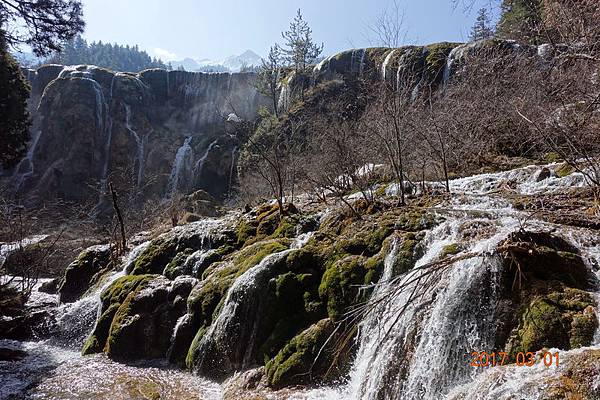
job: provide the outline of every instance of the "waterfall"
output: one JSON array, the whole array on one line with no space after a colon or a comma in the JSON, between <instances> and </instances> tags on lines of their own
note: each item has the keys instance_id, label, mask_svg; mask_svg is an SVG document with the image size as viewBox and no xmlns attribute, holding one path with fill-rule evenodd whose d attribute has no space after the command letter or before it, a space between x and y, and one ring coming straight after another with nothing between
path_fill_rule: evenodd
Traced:
<instances>
[{"instance_id":1,"label":"waterfall","mask_svg":"<svg viewBox=\"0 0 600 400\"><path fill-rule=\"evenodd\" d=\"M167 186L167 189L165 199L170 199L178 190L185 190L186 179L191 169L190 163L193 162L193 150L190 145L192 138L191 136L186 138L182 146L177 150L171 173Z\"/></svg>"},{"instance_id":2,"label":"waterfall","mask_svg":"<svg viewBox=\"0 0 600 400\"><path fill-rule=\"evenodd\" d=\"M131 123L131 107L125 103L124 105L126 114L125 125L127 129L136 141L137 149L137 153L136 158L138 166L137 173L137 178L136 183L138 188L140 188L144 177L144 152L145 138L141 138L135 130L133 130Z\"/></svg>"},{"instance_id":3,"label":"waterfall","mask_svg":"<svg viewBox=\"0 0 600 400\"><path fill-rule=\"evenodd\" d=\"M420 268L437 259L444 246L455 242L459 226L466 220L454 219L444 223L428 233L425 240L427 251L417 263L414 269L392 285L388 283L395 256L395 246L386 260L384 278L372 297L372 302L381 303L360 325L359 341L360 347L347 390L347 398L364 399L438 399L450 388L465 381L472 370L465 358L473 348L492 348L495 332L493 318L496 297L494 293L500 270L500 261L495 258L474 258L459 262L444 273L428 278ZM503 229L491 238L483 240L474 245L472 251L482 251L493 246L508 235L509 229ZM390 295L390 290L400 284L407 284L405 290L385 301L380 301ZM504 221L510 227L515 227L518 221L508 219ZM412 301L413 290L421 296ZM430 278L428 286L423 284ZM444 360L437 364L434 360Z\"/></svg>"},{"instance_id":4,"label":"waterfall","mask_svg":"<svg viewBox=\"0 0 600 400\"><path fill-rule=\"evenodd\" d=\"M214 141L210 143L205 152L196 163L194 167L193 174L194 182L196 182L196 184L200 184L199 179L201 178L201 174L203 170L205 162L214 146L216 146L218 142L218 139L215 139Z\"/></svg>"},{"instance_id":5,"label":"waterfall","mask_svg":"<svg viewBox=\"0 0 600 400\"><path fill-rule=\"evenodd\" d=\"M387 71L387 67L393 56L396 53L398 49L394 49L390 51L389 51L383 62L381 69L382 80L385 81L386 79Z\"/></svg>"},{"instance_id":6,"label":"waterfall","mask_svg":"<svg viewBox=\"0 0 600 400\"><path fill-rule=\"evenodd\" d=\"M354 73L355 60L355 56L357 51L356 49L353 49L351 54L350 61L350 73Z\"/></svg>"},{"instance_id":7,"label":"waterfall","mask_svg":"<svg viewBox=\"0 0 600 400\"><path fill-rule=\"evenodd\" d=\"M427 233L420 245L425 251L410 272L393 277L393 267L401 241L395 238L384 263L384 272L369 301L372 307L360 323L357 340L358 350L347 384L337 387L318 389L295 395L294 399L352 399L373 400L378 399L403 400L466 399L476 392L481 399L508 399L516 393L523 394L528 399L542 399L533 388L539 389L531 375L549 380L555 372L541 364L530 369L511 366L491 369L471 368L468 358L471 352L492 349L496 339L496 307L499 301L503 264L496 252L497 246L511 234L522 230L522 219L530 217L512 207L509 201L493 193L510 182L515 191L522 194L551 193L563 189L586 185L583 174L575 173L563 178L552 176L539 181L538 176L543 168L556 168L555 163L548 166L531 166L504 172L477 175L450 181L451 191L456 195L439 207L437 212L444 215L445 221ZM577 248L590 271L599 275L600 249L596 231L554 224L534 219L527 222L529 230L551 231ZM445 246L460 242L463 247L452 266L427 276L427 267L440 259ZM462 237L464 227L471 224L491 226L490 231L466 241ZM561 360L577 355L581 350L561 351ZM594 348L600 347L600 331L596 332ZM532 388L531 392L526 389L528 382ZM600 293L592 293L597 299Z\"/></svg>"},{"instance_id":8,"label":"waterfall","mask_svg":"<svg viewBox=\"0 0 600 400\"><path fill-rule=\"evenodd\" d=\"M327 64L327 70L329 70L330 60L336 55L332 55L327 57L322 60L314 67L313 72L314 73L319 73L323 72L323 68L325 67L325 64Z\"/></svg>"},{"instance_id":9,"label":"waterfall","mask_svg":"<svg viewBox=\"0 0 600 400\"><path fill-rule=\"evenodd\" d=\"M237 146L234 146L231 153L231 162L230 166L229 183L229 191L231 194L231 189L233 185L233 177L235 166L235 162L236 160L235 155L238 149Z\"/></svg>"},{"instance_id":10,"label":"waterfall","mask_svg":"<svg viewBox=\"0 0 600 400\"><path fill-rule=\"evenodd\" d=\"M14 181L13 186L13 190L16 194L23 184L26 178L32 176L34 172L33 157L34 154L41 136L41 129L35 129L32 133L31 141L28 148L25 158L19 162L13 176Z\"/></svg>"},{"instance_id":11,"label":"waterfall","mask_svg":"<svg viewBox=\"0 0 600 400\"><path fill-rule=\"evenodd\" d=\"M462 46L458 46L458 47L453 48L449 54L444 68L442 82L443 86L447 86L446 85L450 79L452 72L452 68L453 68L457 58L457 54L462 51Z\"/></svg>"},{"instance_id":12,"label":"waterfall","mask_svg":"<svg viewBox=\"0 0 600 400\"><path fill-rule=\"evenodd\" d=\"M360 60L359 69L359 76L362 76L364 71L364 65L366 53L366 49L362 49L361 52L362 52Z\"/></svg>"},{"instance_id":13,"label":"waterfall","mask_svg":"<svg viewBox=\"0 0 600 400\"><path fill-rule=\"evenodd\" d=\"M290 252L303 247L312 236L312 232L300 235L293 242L289 249L268 255L237 278L226 294L221 311L204 336L199 345L197 369L205 375L215 375L242 370L253 365L257 350L256 336L263 319L265 292L269 290L268 282L276 275L278 264L284 260Z\"/></svg>"}]
</instances>

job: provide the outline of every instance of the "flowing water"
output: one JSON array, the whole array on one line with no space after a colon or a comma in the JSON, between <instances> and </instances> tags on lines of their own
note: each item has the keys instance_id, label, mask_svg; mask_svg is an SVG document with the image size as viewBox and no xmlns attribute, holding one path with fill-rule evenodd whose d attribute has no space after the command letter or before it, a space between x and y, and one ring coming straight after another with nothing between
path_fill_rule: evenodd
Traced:
<instances>
[{"instance_id":1,"label":"flowing water","mask_svg":"<svg viewBox=\"0 0 600 400\"><path fill-rule=\"evenodd\" d=\"M347 381L337 386L287 392L286 398L296 399L401 400L471 399L475 392L480 399L512 399L542 400L538 383L551 380L567 367L562 366L546 368L541 362L530 368L507 366L486 369L472 368L469 362L471 352L493 348L496 332L495 312L503 263L496 253L496 246L511 234L522 229L551 231L577 248L589 269L598 276L600 268L600 242L596 231L549 223L531 218L514 208L500 193L504 187L521 194L549 193L586 184L584 176L578 172L562 178L552 173L540 180L542 168L556 169L554 164L544 167L532 166L494 174L483 174L451 181L449 186L454 195L431 211L444 219L442 223L427 231L421 243L422 254L411 271L395 277L393 268L403 239L394 237L384 264L383 277L371 295L370 310L360 323L356 345L357 352ZM134 261L150 243L144 242L135 248L122 263L122 270L109 276L98 290L75 303L55 307L56 336L40 342L0 341L0 347L26 350L27 355L23 360L11 363L0 362L0 398L8 398L11 393L27 393L30 398L82 399L123 398L150 398L157 393L163 398L221 398L220 386L188 373L171 369L165 363L119 364L99 355L83 358L77 353L95 321L101 290L130 270ZM239 277L228 291L219 314L202 339L200 346L207 359L200 358L198 368L202 373L211 368L210 356L218 354L225 372L250 368L255 354L253 339L259 327L264 288L276 272L279 261L292 250L286 250L266 257ZM456 243L462 246L456 260L449 268L431 269L432 263L440 260L446 246ZM211 246L202 244L202 249L189 256L186 262L193 271L208 256ZM221 220L209 220L190 227L177 228L175 234L181 234L184 229L219 230ZM565 366L584 349L566 351L558 350ZM310 238L310 233L297 237L291 249L301 248ZM179 327L186 324L187 313L179 319L173 333L174 338ZM232 345L231 337L242 337L243 347ZM591 348L600 350L600 333ZM439 183L429 182L430 188L437 188ZM393 184L387 193L394 194Z\"/></svg>"},{"instance_id":2,"label":"flowing water","mask_svg":"<svg viewBox=\"0 0 600 400\"><path fill-rule=\"evenodd\" d=\"M192 138L191 136L186 138L182 146L177 150L167 188L166 199L170 199L177 192L184 190L189 180L189 176L192 172L193 154L193 150L190 145Z\"/></svg>"},{"instance_id":3,"label":"flowing water","mask_svg":"<svg viewBox=\"0 0 600 400\"><path fill-rule=\"evenodd\" d=\"M146 138L142 138L133 128L131 122L131 108L128 104L124 104L125 108L126 116L125 125L127 129L130 133L136 142L137 150L136 163L137 161L137 172L136 183L138 188L140 188L144 177L144 159L145 157L144 150Z\"/></svg>"},{"instance_id":4,"label":"flowing water","mask_svg":"<svg viewBox=\"0 0 600 400\"><path fill-rule=\"evenodd\" d=\"M393 400L432 399L472 399L475 392L478 399L543 399L536 382L552 379L563 367L546 368L540 361L533 369L511 366L491 368L485 371L471 367L469 362L471 351L493 348L496 331L495 311L501 272L501 261L494 251L497 245L511 233L520 230L524 225L531 230L552 231L575 246L591 271L598 276L600 264L600 243L597 232L528 219L525 214L514 209L507 200L497 194L498 189L509 187L520 194L549 193L586 184L584 176L577 172L561 179L552 173L547 179L538 179L543 168L553 169L556 165L534 166L493 174L484 174L451 181L452 198L438 207L437 213L444 216L445 221L427 233L423 241L424 253L413 269L404 275L394 278L391 271L398 245L395 241L386 260L384 275L371 297L372 310L359 325L358 350L348 382L339 386L317 389L294 394L293 399L388 399ZM438 259L445 246L457 242L468 243L457 256L467 252L478 256L460 259L449 268L430 274L423 267ZM584 350L559 351L561 359L568 360ZM473 225L479 233L475 239L462 237ZM591 349L600 349L600 335L596 333L596 340ZM394 194L398 189L392 187L390 192ZM599 299L600 293L593 293Z\"/></svg>"},{"instance_id":5,"label":"flowing water","mask_svg":"<svg viewBox=\"0 0 600 400\"><path fill-rule=\"evenodd\" d=\"M200 159L196 162L193 173L194 181L198 183L196 184L202 183L198 181L201 177L205 162L209 155L212 149L217 145L218 141L219 140L213 140L215 141L211 142Z\"/></svg>"},{"instance_id":6,"label":"flowing water","mask_svg":"<svg viewBox=\"0 0 600 400\"><path fill-rule=\"evenodd\" d=\"M0 340L0 349L24 352L24 358L14 361L0 360L0 399L54 399L58 400L73 399L141 399L159 398L164 399L221 399L221 388L217 385L183 371L175 369L164 361L153 361L125 364L116 363L101 355L81 357L80 353L83 343L91 331L98 316L100 301L100 294L116 280L126 274L132 263L147 246L150 242L145 242L134 248L122 263L122 269L107 276L96 290L74 303L58 305L58 295L49 295L38 290L43 281L39 282L29 300L29 306L36 307L51 304L56 305L49 309L56 322L53 327L51 339L23 342L11 340Z\"/></svg>"}]
</instances>

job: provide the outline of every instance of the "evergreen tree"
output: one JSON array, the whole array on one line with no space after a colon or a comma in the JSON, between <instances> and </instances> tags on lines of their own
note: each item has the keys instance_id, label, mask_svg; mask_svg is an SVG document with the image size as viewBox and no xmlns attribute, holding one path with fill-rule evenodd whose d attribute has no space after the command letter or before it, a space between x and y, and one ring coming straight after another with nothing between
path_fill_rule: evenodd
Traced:
<instances>
[{"instance_id":1,"label":"evergreen tree","mask_svg":"<svg viewBox=\"0 0 600 400\"><path fill-rule=\"evenodd\" d=\"M22 43L30 46L35 54L39 56L44 56L61 49L63 43L83 31L84 25L81 0L0 0L0 25L6 24L2 33L4 40L5 46L15 47Z\"/></svg>"},{"instance_id":2,"label":"evergreen tree","mask_svg":"<svg viewBox=\"0 0 600 400\"><path fill-rule=\"evenodd\" d=\"M488 39L494 36L494 31L491 26L491 20L489 16L486 8L482 8L478 11L478 15L475 23L471 30L470 36L470 40L473 41Z\"/></svg>"},{"instance_id":3,"label":"evergreen tree","mask_svg":"<svg viewBox=\"0 0 600 400\"><path fill-rule=\"evenodd\" d=\"M501 7L501 17L499 22L497 31L499 36L506 38L529 43L539 44L549 39L544 35L542 9L542 0L503 0Z\"/></svg>"},{"instance_id":4,"label":"evergreen tree","mask_svg":"<svg viewBox=\"0 0 600 400\"><path fill-rule=\"evenodd\" d=\"M262 59L262 64L258 73L256 84L257 91L272 100L273 111L276 117L279 117L278 102L278 87L277 89L281 65L281 48L276 44L270 48L270 49L267 59Z\"/></svg>"},{"instance_id":5,"label":"evergreen tree","mask_svg":"<svg viewBox=\"0 0 600 400\"><path fill-rule=\"evenodd\" d=\"M45 61L47 63L54 63L66 65L91 64L117 71L137 72L145 69L156 68L161 68L166 69L167 67L160 59L150 57L145 51L140 51L138 46L122 46L117 44L105 43L101 41L88 44L81 36L77 36L72 40L64 44L63 50Z\"/></svg>"},{"instance_id":6,"label":"evergreen tree","mask_svg":"<svg viewBox=\"0 0 600 400\"><path fill-rule=\"evenodd\" d=\"M281 33L285 41L285 46L282 50L284 56L284 60L293 67L296 72L305 70L307 66L315 61L321 55L323 48L323 43L319 46L313 42L312 35L312 31L308 23L304 20L300 8L295 18L291 23L288 31Z\"/></svg>"},{"instance_id":7,"label":"evergreen tree","mask_svg":"<svg viewBox=\"0 0 600 400\"><path fill-rule=\"evenodd\" d=\"M4 38L3 32L0 28L0 116L0 165L6 168L14 166L25 155L26 149L26 144L29 137L29 120L27 110L27 99L29 95L29 88L21 72L20 66L8 51L6 42Z\"/></svg>"}]
</instances>

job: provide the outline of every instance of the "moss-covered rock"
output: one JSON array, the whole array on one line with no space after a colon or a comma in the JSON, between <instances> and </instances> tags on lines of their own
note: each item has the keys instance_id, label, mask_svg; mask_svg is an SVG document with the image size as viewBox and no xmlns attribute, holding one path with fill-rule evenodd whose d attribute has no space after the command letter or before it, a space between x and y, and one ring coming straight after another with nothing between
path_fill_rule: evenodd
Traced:
<instances>
[{"instance_id":1,"label":"moss-covered rock","mask_svg":"<svg viewBox=\"0 0 600 400\"><path fill-rule=\"evenodd\" d=\"M196 281L191 278L179 278L174 281L170 281L163 277L158 277L147 282L143 287L139 287L128 295L115 313L109 332L105 350L108 356L115 359L145 359L166 358L174 328L178 320L186 312L186 299Z\"/></svg>"},{"instance_id":2,"label":"moss-covered rock","mask_svg":"<svg viewBox=\"0 0 600 400\"><path fill-rule=\"evenodd\" d=\"M170 279L174 279L179 276L184 275L191 275L192 270L186 269L186 262L188 258L193 252L193 250L188 248L183 251L178 253L167 265L164 270L162 274Z\"/></svg>"},{"instance_id":3,"label":"moss-covered rock","mask_svg":"<svg viewBox=\"0 0 600 400\"><path fill-rule=\"evenodd\" d=\"M461 249L461 246L457 243L453 243L448 245L444 246L440 254L440 258L445 258L460 253Z\"/></svg>"},{"instance_id":4,"label":"moss-covered rock","mask_svg":"<svg viewBox=\"0 0 600 400\"><path fill-rule=\"evenodd\" d=\"M172 238L160 237L160 238L153 240L148 248L142 252L136 261L132 273L133 275L150 274L160 274L177 253L177 241Z\"/></svg>"},{"instance_id":5,"label":"moss-covered rock","mask_svg":"<svg viewBox=\"0 0 600 400\"><path fill-rule=\"evenodd\" d=\"M362 299L361 295L360 286L364 285L365 277L367 273L366 265L366 258L362 256L349 255L332 264L324 273L319 288L319 293L322 299L327 305L328 315L335 321L341 320L351 305L357 303Z\"/></svg>"},{"instance_id":6,"label":"moss-covered rock","mask_svg":"<svg viewBox=\"0 0 600 400\"><path fill-rule=\"evenodd\" d=\"M500 244L499 249L505 259L503 299L498 313L499 325L498 347L504 348L512 355L518 352L535 352L542 349L556 347L564 350L591 345L598 324L594 309L596 302L591 294L585 290L593 289L593 277L574 247L562 239L546 232L531 232L521 231L511 235L506 241Z\"/></svg>"},{"instance_id":7,"label":"moss-covered rock","mask_svg":"<svg viewBox=\"0 0 600 400\"><path fill-rule=\"evenodd\" d=\"M447 64L447 60L450 53L453 49L459 45L459 43L442 42L440 43L432 44L427 46L427 54L425 60L425 71L427 76L428 82L438 84L442 81L445 68Z\"/></svg>"},{"instance_id":8,"label":"moss-covered rock","mask_svg":"<svg viewBox=\"0 0 600 400\"><path fill-rule=\"evenodd\" d=\"M189 297L187 307L192 324L196 333L190 346L186 359L186 364L191 368L197 364L199 345L206 330L217 317L226 294L237 278L259 263L268 255L285 250L289 245L289 241L283 240L268 240L250 245L235 253L228 260L215 264L205 272L201 283L192 290Z\"/></svg>"},{"instance_id":9,"label":"moss-covered rock","mask_svg":"<svg viewBox=\"0 0 600 400\"><path fill-rule=\"evenodd\" d=\"M110 246L93 246L83 251L74 262L69 265L65 271L63 282L59 289L59 298L62 303L68 303L76 301L99 279L103 272L108 272L112 266L110 262L111 253Z\"/></svg>"},{"instance_id":10,"label":"moss-covered rock","mask_svg":"<svg viewBox=\"0 0 600 400\"><path fill-rule=\"evenodd\" d=\"M589 293L576 289L565 288L564 291L556 291L544 296L537 296L527 305L522 308L519 320L519 324L509 341L507 348L508 352L512 354L519 352L537 351L543 348L558 348L567 350L573 348L588 346L592 343L595 331L598 326L597 318L594 309L596 303Z\"/></svg>"},{"instance_id":11,"label":"moss-covered rock","mask_svg":"<svg viewBox=\"0 0 600 400\"><path fill-rule=\"evenodd\" d=\"M90 336L84 345L82 352L83 355L103 352L109 335L109 330L116 312L129 294L143 287L150 281L156 277L156 275L138 275L136 276L125 276L118 279L101 293L101 303L100 316Z\"/></svg>"},{"instance_id":12,"label":"moss-covered rock","mask_svg":"<svg viewBox=\"0 0 600 400\"><path fill-rule=\"evenodd\" d=\"M146 274L161 274L169 264L178 254L198 250L207 250L211 248L215 249L224 246L232 246L235 242L235 232L213 220L204 220L176 228L160 236L152 241L137 258L131 273L135 275Z\"/></svg>"},{"instance_id":13,"label":"moss-covered rock","mask_svg":"<svg viewBox=\"0 0 600 400\"><path fill-rule=\"evenodd\" d=\"M333 322L329 319L324 319L313 325L296 336L271 360L267 363L265 369L269 386L276 388L301 384L312 384L321 382L333 361L335 340L330 340L327 346L323 347L333 334L335 329Z\"/></svg>"},{"instance_id":14,"label":"moss-covered rock","mask_svg":"<svg viewBox=\"0 0 600 400\"><path fill-rule=\"evenodd\" d=\"M560 178L563 178L568 176L574 173L575 172L575 168L571 165L565 163L561 165L555 170L556 175Z\"/></svg>"}]
</instances>

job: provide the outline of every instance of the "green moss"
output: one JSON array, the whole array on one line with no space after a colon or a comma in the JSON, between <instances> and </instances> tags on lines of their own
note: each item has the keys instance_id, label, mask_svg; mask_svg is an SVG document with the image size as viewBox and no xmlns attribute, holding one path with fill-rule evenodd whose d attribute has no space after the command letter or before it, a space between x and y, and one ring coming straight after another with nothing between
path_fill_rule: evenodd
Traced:
<instances>
[{"instance_id":1,"label":"green moss","mask_svg":"<svg viewBox=\"0 0 600 400\"><path fill-rule=\"evenodd\" d=\"M115 314L120 306L120 303L114 303L109 306L107 310L104 311L98 319L93 333L87 339L82 349L82 355L88 355L102 352L104 348L108 335L109 329Z\"/></svg>"},{"instance_id":2,"label":"green moss","mask_svg":"<svg viewBox=\"0 0 600 400\"><path fill-rule=\"evenodd\" d=\"M269 310L265 311L263 322L264 330L257 335L258 342L262 342L258 353L267 360L274 356L292 337L315 321L325 317L326 313L324 306L319 300L318 289L320 278L312 273L302 273L286 272L276 277L274 285L267 299Z\"/></svg>"},{"instance_id":3,"label":"green moss","mask_svg":"<svg viewBox=\"0 0 600 400\"><path fill-rule=\"evenodd\" d=\"M316 359L323 346L334 330L334 325L330 320L325 319L307 329L292 339L271 361L267 362L265 370L267 377L268 383L271 387L278 388L296 384L309 383L311 374L313 367L316 363Z\"/></svg>"},{"instance_id":4,"label":"green moss","mask_svg":"<svg viewBox=\"0 0 600 400\"><path fill-rule=\"evenodd\" d=\"M81 353L85 355L105 351L110 334L110 330L118 310L130 294L142 288L149 282L157 276L155 275L129 275L117 279L114 283L101 293L101 301L102 303L101 314L92 333L84 345Z\"/></svg>"},{"instance_id":5,"label":"green moss","mask_svg":"<svg viewBox=\"0 0 600 400\"><path fill-rule=\"evenodd\" d=\"M367 271L365 267L365 258L360 256L348 256L336 262L325 271L319 286L319 294L322 300L326 302L329 317L336 321L340 320L347 311L349 307L359 301L359 287L364 284L365 278Z\"/></svg>"},{"instance_id":6,"label":"green moss","mask_svg":"<svg viewBox=\"0 0 600 400\"><path fill-rule=\"evenodd\" d=\"M235 253L231 259L215 264L205 271L203 278L203 283L194 288L189 296L187 305L189 314L196 326L200 327L195 341L199 340L199 334L211 324L218 314L227 292L237 278L249 269L259 263L268 255L285 250L290 245L288 240L269 240L250 245ZM190 348L186 363L191 366L195 356L194 349Z\"/></svg>"},{"instance_id":7,"label":"green moss","mask_svg":"<svg viewBox=\"0 0 600 400\"><path fill-rule=\"evenodd\" d=\"M440 258L445 258L452 255L455 255L461 252L461 247L458 243L453 243L448 245L444 246L440 254Z\"/></svg>"},{"instance_id":8,"label":"green moss","mask_svg":"<svg viewBox=\"0 0 600 400\"><path fill-rule=\"evenodd\" d=\"M136 261L132 273L133 275L152 274L161 274L166 266L176 254L177 243L175 241L162 238L154 239L149 247L143 251Z\"/></svg>"},{"instance_id":9,"label":"green moss","mask_svg":"<svg viewBox=\"0 0 600 400\"><path fill-rule=\"evenodd\" d=\"M386 224L381 226L374 225L365 227L352 236L350 237L339 240L336 246L336 250L340 253L344 253L360 255L374 255L380 251L384 240L394 231L392 224Z\"/></svg>"},{"instance_id":10,"label":"green moss","mask_svg":"<svg viewBox=\"0 0 600 400\"><path fill-rule=\"evenodd\" d=\"M183 270L184 264L187 259L194 251L191 249L186 249L182 252L179 252L172 260L172 261L168 263L163 272L163 275L170 279L174 279L178 276L191 273L192 272Z\"/></svg>"},{"instance_id":11,"label":"green moss","mask_svg":"<svg viewBox=\"0 0 600 400\"><path fill-rule=\"evenodd\" d=\"M271 211L259 216L257 220L258 224L257 231L257 236L269 236L273 234L279 225L280 221L280 218L277 212L271 212Z\"/></svg>"},{"instance_id":12,"label":"green moss","mask_svg":"<svg viewBox=\"0 0 600 400\"><path fill-rule=\"evenodd\" d=\"M198 356L199 346L200 343L205 334L209 327L203 326L197 332L189 348L186 358L185 362L188 369L193 369L196 360Z\"/></svg>"},{"instance_id":13,"label":"green moss","mask_svg":"<svg viewBox=\"0 0 600 400\"><path fill-rule=\"evenodd\" d=\"M559 178L563 178L568 176L574 173L576 168L566 163L560 166L560 167L555 170L556 174Z\"/></svg>"},{"instance_id":14,"label":"green moss","mask_svg":"<svg viewBox=\"0 0 600 400\"><path fill-rule=\"evenodd\" d=\"M272 236L272 237L287 238L292 238L296 236L296 224L294 220L288 217L284 217L279 223L278 227L277 227Z\"/></svg>"},{"instance_id":15,"label":"green moss","mask_svg":"<svg viewBox=\"0 0 600 400\"><path fill-rule=\"evenodd\" d=\"M555 347L566 350L584 346L588 346L592 343L595 331L598 325L597 319L593 309L595 302L589 293L577 289L565 288L564 291L557 291L544 296L537 296L527 305L522 308L519 319L519 324L509 342L509 352L513 354L519 352L537 351L542 349Z\"/></svg>"},{"instance_id":16,"label":"green moss","mask_svg":"<svg viewBox=\"0 0 600 400\"><path fill-rule=\"evenodd\" d=\"M388 187L388 185L386 184L382 184L376 189L374 193L376 197L383 197L386 195L386 191Z\"/></svg>"},{"instance_id":17,"label":"green moss","mask_svg":"<svg viewBox=\"0 0 600 400\"><path fill-rule=\"evenodd\" d=\"M400 245L393 270L394 272L394 276L397 276L403 274L412 269L416 261L417 257L416 251L419 240L414 233L407 233L402 239L402 244Z\"/></svg>"},{"instance_id":18,"label":"green moss","mask_svg":"<svg viewBox=\"0 0 600 400\"><path fill-rule=\"evenodd\" d=\"M396 221L396 229L402 230L408 232L415 232L426 229L430 229L435 225L436 221L434 216L428 213L424 210L418 210L413 209L408 211L401 214Z\"/></svg>"},{"instance_id":19,"label":"green moss","mask_svg":"<svg viewBox=\"0 0 600 400\"><path fill-rule=\"evenodd\" d=\"M257 234L257 225L255 221L245 219L241 219L241 220L236 227L236 236L238 245L243 246L246 242Z\"/></svg>"},{"instance_id":20,"label":"green moss","mask_svg":"<svg viewBox=\"0 0 600 400\"><path fill-rule=\"evenodd\" d=\"M543 158L544 161L548 163L555 163L561 161L561 158L559 154L555 152L548 152L550 153L545 153L542 158Z\"/></svg>"},{"instance_id":21,"label":"green moss","mask_svg":"<svg viewBox=\"0 0 600 400\"><path fill-rule=\"evenodd\" d=\"M289 242L278 240L260 242L243 249L236 254L233 259L233 267L236 271L236 277L247 271L248 269L257 264L268 255L285 250L289 247Z\"/></svg>"},{"instance_id":22,"label":"green moss","mask_svg":"<svg viewBox=\"0 0 600 400\"><path fill-rule=\"evenodd\" d=\"M425 60L426 72L431 82L440 82L443 76L443 72L447 63L448 56L453 49L459 45L458 43L441 42L443 43L434 44L427 46L428 52Z\"/></svg>"}]
</instances>

